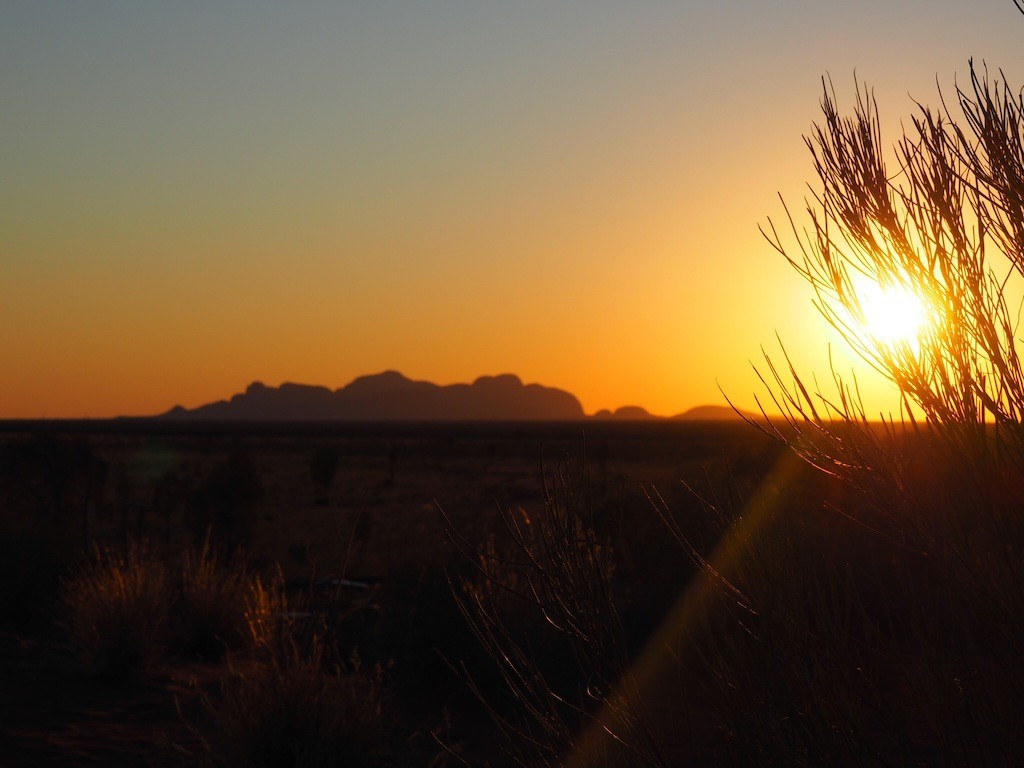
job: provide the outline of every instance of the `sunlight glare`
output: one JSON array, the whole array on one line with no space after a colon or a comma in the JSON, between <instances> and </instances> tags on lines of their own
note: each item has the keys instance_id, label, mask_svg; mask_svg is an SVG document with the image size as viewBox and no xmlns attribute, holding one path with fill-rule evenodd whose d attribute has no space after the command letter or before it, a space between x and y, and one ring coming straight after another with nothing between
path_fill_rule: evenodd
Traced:
<instances>
[{"instance_id":1,"label":"sunlight glare","mask_svg":"<svg viewBox=\"0 0 1024 768\"><path fill-rule=\"evenodd\" d=\"M890 345L903 344L916 344L930 321L926 303L922 297L910 289L902 286L882 286L873 282L866 282L857 288L865 329L872 338L879 342Z\"/></svg>"}]
</instances>

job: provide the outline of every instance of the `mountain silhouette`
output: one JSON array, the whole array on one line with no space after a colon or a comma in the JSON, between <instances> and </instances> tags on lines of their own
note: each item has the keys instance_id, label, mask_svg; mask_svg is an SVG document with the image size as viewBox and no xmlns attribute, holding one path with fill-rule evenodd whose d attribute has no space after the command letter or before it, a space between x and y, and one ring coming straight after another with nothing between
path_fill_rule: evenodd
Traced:
<instances>
[{"instance_id":1,"label":"mountain silhouette","mask_svg":"<svg viewBox=\"0 0 1024 768\"><path fill-rule=\"evenodd\" d=\"M662 419L663 418L650 413L644 408L640 406L629 405L618 408L613 412L607 409L602 409L594 414L594 419L611 420L641 421Z\"/></svg>"},{"instance_id":2,"label":"mountain silhouette","mask_svg":"<svg viewBox=\"0 0 1024 768\"><path fill-rule=\"evenodd\" d=\"M754 414L744 411L738 412L731 407L727 406L713 405L702 405L690 409L680 414L670 417L674 420L690 420L694 421L705 420L703 421L738 420L754 417Z\"/></svg>"},{"instance_id":3,"label":"mountain silhouette","mask_svg":"<svg viewBox=\"0 0 1024 768\"><path fill-rule=\"evenodd\" d=\"M276 387L269 387L259 382L252 383L244 393L190 410L177 406L159 417L172 420L251 421L304 421L479 420L569 420L586 418L580 403L571 393L537 384L525 384L515 375L482 376L471 384L438 385L427 381L413 381L394 370L378 374L359 377L346 386L333 391L327 387L289 383Z\"/></svg>"}]
</instances>

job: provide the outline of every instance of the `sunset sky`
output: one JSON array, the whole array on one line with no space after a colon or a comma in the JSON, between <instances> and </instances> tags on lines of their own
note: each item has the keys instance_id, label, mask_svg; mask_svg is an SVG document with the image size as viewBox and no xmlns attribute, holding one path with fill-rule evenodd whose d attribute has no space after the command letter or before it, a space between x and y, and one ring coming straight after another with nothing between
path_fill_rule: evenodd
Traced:
<instances>
[{"instance_id":1,"label":"sunset sky","mask_svg":"<svg viewBox=\"0 0 1024 768\"><path fill-rule=\"evenodd\" d=\"M831 73L841 104L851 105L855 75L875 88L890 143L917 100L937 104L937 80L949 91L972 55L1024 85L1024 21L1010 0L582 2L176 2L0 0L0 418L150 414L228 397L254 380L342 386L358 375L389 369L444 384L505 372L575 393L587 412L637 403L665 416L728 396L749 407L759 386L749 364L781 337L807 371L827 372L826 335L806 287L761 238L757 225L782 214L777 192L799 210L812 169L802 138L818 115L822 76ZM890 401L866 384L872 404Z\"/></svg>"}]
</instances>

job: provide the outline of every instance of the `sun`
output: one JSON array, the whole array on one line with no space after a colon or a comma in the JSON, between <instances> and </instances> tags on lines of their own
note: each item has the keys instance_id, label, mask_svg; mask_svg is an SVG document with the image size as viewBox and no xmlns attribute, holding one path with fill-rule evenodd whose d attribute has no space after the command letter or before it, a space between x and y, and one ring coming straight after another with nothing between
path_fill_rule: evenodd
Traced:
<instances>
[{"instance_id":1,"label":"sun","mask_svg":"<svg viewBox=\"0 0 1024 768\"><path fill-rule=\"evenodd\" d=\"M892 346L904 344L916 345L930 323L930 315L926 301L918 294L906 287L893 285L883 286L873 282L866 282L856 287L862 314L862 323L866 331L875 341Z\"/></svg>"}]
</instances>

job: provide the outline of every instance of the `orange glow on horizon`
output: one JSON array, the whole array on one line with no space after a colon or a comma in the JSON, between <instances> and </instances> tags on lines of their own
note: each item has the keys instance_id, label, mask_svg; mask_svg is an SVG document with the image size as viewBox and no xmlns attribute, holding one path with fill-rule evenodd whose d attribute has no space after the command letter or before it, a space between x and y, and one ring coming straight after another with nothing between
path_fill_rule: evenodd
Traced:
<instances>
[{"instance_id":1,"label":"orange glow on horizon","mask_svg":"<svg viewBox=\"0 0 1024 768\"><path fill-rule=\"evenodd\" d=\"M728 399L751 410L760 385L750 366L778 335L809 372L827 372L829 333L816 321L810 293L758 234L758 223L779 212L777 195L797 201L814 171L801 137L819 116L820 73L857 73L877 89L884 113L906 114L908 90L928 104L938 71L948 83L979 40L990 60L1008 67L1020 57L1018 28L962 4L922 37L917 17L887 7L856 14L840 6L808 16L802 6L753 5L739 16L714 4L495 4L473 9L444 0L429 4L251 4L240 10L216 4L126 4L56 15L39 3L13 4L0 29L2 159L0 266L0 418L78 418L161 413L179 403L191 408L236 394L254 380L343 386L356 377L395 368L411 378L448 384L506 372L575 394L587 413L634 404L665 417ZM872 332L887 335L903 321L889 319ZM766 22L786 38L763 34Z\"/></svg>"}]
</instances>

